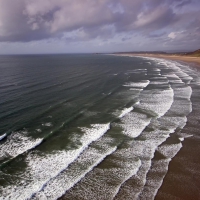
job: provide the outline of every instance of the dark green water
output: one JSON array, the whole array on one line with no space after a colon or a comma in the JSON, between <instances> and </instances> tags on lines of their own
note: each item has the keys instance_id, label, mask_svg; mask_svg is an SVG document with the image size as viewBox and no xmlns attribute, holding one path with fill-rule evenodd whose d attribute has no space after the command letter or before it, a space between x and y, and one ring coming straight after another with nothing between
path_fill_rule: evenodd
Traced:
<instances>
[{"instance_id":1,"label":"dark green water","mask_svg":"<svg viewBox=\"0 0 200 200\"><path fill-rule=\"evenodd\" d=\"M0 63L0 199L56 199L60 197L64 199L154 199L168 170L169 163L180 150L184 139L193 135L182 131L187 122L187 115L192 113L192 103L191 96L193 88L199 89L198 73L188 67L174 62L152 59L124 57L105 55L28 55L26 56L0 56Z\"/></svg>"}]
</instances>

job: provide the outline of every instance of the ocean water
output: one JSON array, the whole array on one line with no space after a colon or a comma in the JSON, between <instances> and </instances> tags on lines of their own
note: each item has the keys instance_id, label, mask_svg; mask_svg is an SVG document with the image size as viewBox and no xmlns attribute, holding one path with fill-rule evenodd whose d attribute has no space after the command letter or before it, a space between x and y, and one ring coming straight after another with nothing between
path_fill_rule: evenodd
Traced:
<instances>
[{"instance_id":1,"label":"ocean water","mask_svg":"<svg viewBox=\"0 0 200 200\"><path fill-rule=\"evenodd\" d=\"M183 191L187 193L187 197L199 198L198 187L200 183L197 179L192 191L185 186L193 180L188 181L188 176L199 176L199 162L194 154L193 143L199 148L198 123L200 88L199 72L186 64L166 60L141 57L127 57L108 55L80 55L37 55L15 56L0 56L0 199L13 199L17 200L34 199L47 199L94 200L155 199L173 199L181 197ZM169 187L173 178L177 184L184 184L177 190ZM178 171L185 169L185 173L177 173L177 165L183 166ZM172 164L179 156L178 164ZM190 159L189 167L186 159Z\"/></svg>"}]
</instances>

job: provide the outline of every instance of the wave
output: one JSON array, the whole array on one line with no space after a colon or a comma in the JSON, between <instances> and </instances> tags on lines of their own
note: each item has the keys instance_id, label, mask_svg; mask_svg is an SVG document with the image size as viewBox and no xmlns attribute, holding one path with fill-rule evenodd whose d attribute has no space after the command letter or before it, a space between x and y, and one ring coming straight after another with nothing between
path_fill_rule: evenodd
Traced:
<instances>
[{"instance_id":1,"label":"wave","mask_svg":"<svg viewBox=\"0 0 200 200\"><path fill-rule=\"evenodd\" d=\"M116 126L118 126L122 128L123 130L123 134L124 134L132 138L134 138L140 135L141 133L146 127L150 122L151 120L152 119L145 114L140 113L136 112L131 112L126 115L121 119L121 123L116 124Z\"/></svg>"},{"instance_id":2,"label":"wave","mask_svg":"<svg viewBox=\"0 0 200 200\"><path fill-rule=\"evenodd\" d=\"M147 69L135 69L131 70L129 70L128 69L127 74L147 74Z\"/></svg>"},{"instance_id":3,"label":"wave","mask_svg":"<svg viewBox=\"0 0 200 200\"><path fill-rule=\"evenodd\" d=\"M46 140L50 137L56 133L61 129L68 123L77 118L77 116L81 115L81 112L78 112L78 114L76 114L69 118L64 122L60 124L61 125L56 128L53 129L55 130L50 131L45 135L43 137L33 138L27 130L25 129L21 131L15 132L13 132L7 136L6 140L4 143L0 144L1 149L0 150L0 159L1 165L9 161L26 152L33 149L44 142ZM42 126L51 127L52 125L53 124L49 122L47 123L42 124ZM41 132L41 129L36 129L37 132Z\"/></svg>"},{"instance_id":4,"label":"wave","mask_svg":"<svg viewBox=\"0 0 200 200\"><path fill-rule=\"evenodd\" d=\"M80 139L81 146L77 149L65 151L56 151L51 154L41 155L36 151L28 154L25 161L27 165L26 170L23 176L28 178L28 180L24 180L20 185L12 185L6 188L4 188L3 192L7 192L2 194L5 199L8 191L11 199L21 199L19 200L27 199L33 196L37 192L43 189L43 188L52 178L57 176L61 172L68 167L70 163L77 159L80 154L87 148L89 144L103 136L110 128L110 124L93 124L90 129L84 127L80 128L84 133Z\"/></svg>"},{"instance_id":5,"label":"wave","mask_svg":"<svg viewBox=\"0 0 200 200\"><path fill-rule=\"evenodd\" d=\"M26 151L34 149L37 146L41 144L50 137L56 133L61 129L67 124L75 119L82 114L84 110L83 111L83 107L82 110L76 110L74 115L73 115L65 121L59 124L59 125L42 137L36 138L31 137L30 135L31 134L26 131L11 132L8 136L5 143L0 144L1 147L0 152L0 162L3 163L9 161L18 156L26 152ZM59 105L68 101L69 99L66 100L58 103L44 111L41 115L48 115L49 112L58 108ZM42 124L43 127L52 127L52 123L51 122L47 122ZM42 132L41 127L36 130L38 132ZM116 91L119 87L119 86L115 88L114 88L112 92ZM96 101L95 103L97 103L103 99L105 98L105 97ZM72 97L71 100L73 99ZM89 107L91 106L90 104Z\"/></svg>"},{"instance_id":6,"label":"wave","mask_svg":"<svg viewBox=\"0 0 200 200\"><path fill-rule=\"evenodd\" d=\"M165 145L160 146L157 151L162 153L161 154L167 157L164 159L157 160L153 160L151 168L149 172L148 173L148 177L145 186L143 190L140 194L139 197L140 199L144 199L148 197L150 199L154 199L158 191L158 190L161 186L164 178L167 173L169 164L173 157L178 153L182 146L181 142L177 144ZM153 175L154 171L155 173L155 168L156 169L156 173L160 175L158 176Z\"/></svg>"},{"instance_id":7,"label":"wave","mask_svg":"<svg viewBox=\"0 0 200 200\"><path fill-rule=\"evenodd\" d=\"M130 112L135 108L131 107L129 108L125 108L123 109L121 115L120 113L119 118L125 117L124 116L128 113Z\"/></svg>"},{"instance_id":8,"label":"wave","mask_svg":"<svg viewBox=\"0 0 200 200\"><path fill-rule=\"evenodd\" d=\"M71 174L70 168L69 166L69 169L66 170L60 174L59 175L48 182L46 186L44 186L43 190L36 194L37 199L38 197L42 198L44 196L52 199L56 199L58 197L63 194L63 192L69 189L73 185L80 180L80 179L79 175L78 178L69 178L69 177L73 176L68 174L70 171ZM127 121L126 117L133 109L133 107L129 107L131 108L125 108L122 112L122 113L119 117L121 118L125 121ZM92 159L91 154L86 151L84 151L80 158L81 160L82 155L86 154L85 160L90 163ZM82 174L81 173L81 178L83 178L87 172L88 173L93 167L92 165L91 167ZM130 171L128 177L128 178L133 175L133 171ZM116 190L116 194L117 193L122 183L120 184L119 184ZM58 187L55 187L55 185L59 185L62 184L62 186ZM114 151L111 154L116 156L116 153L113 153ZM123 179L124 181L127 180L127 177ZM141 128L138 132L138 135L141 131ZM98 156L95 156L94 155L94 159L96 157L97 160ZM67 183L67 181L68 180L72 183ZM101 143L103 139L101 137ZM90 159L90 162L86 160ZM74 182L71 182L71 180L74 180ZM123 156L121 155L125 153L121 153L120 155ZM118 149L118 153L119 155L119 150ZM77 172L76 173L72 173L72 174L76 174ZM116 146L114 149L116 150ZM72 167L74 164L73 162ZM61 183L58 182L62 181L61 182ZM64 181L65 183L65 184L63 183ZM63 189L60 189L61 187ZM145 124L144 127L146 126ZM123 134L125 133L124 131ZM65 175L62 174L64 173ZM68 175L67 177L67 173ZM58 189L56 188L60 188ZM133 128L132 129L133 131Z\"/></svg>"},{"instance_id":9,"label":"wave","mask_svg":"<svg viewBox=\"0 0 200 200\"><path fill-rule=\"evenodd\" d=\"M186 73L180 68L183 68L187 66L182 65L175 61L168 61L163 59L157 58L147 58L146 56L146 59L152 60L156 61L157 64L161 64L167 67L168 68L172 69L181 80L187 84L191 84L190 83L193 79L193 77L192 77ZM188 70L188 66L186 69Z\"/></svg>"},{"instance_id":10,"label":"wave","mask_svg":"<svg viewBox=\"0 0 200 200\"><path fill-rule=\"evenodd\" d=\"M146 176L151 166L151 160L154 156L154 153L158 145L165 141L169 135L173 130L169 131L169 130L164 131L157 125L155 120L154 122L150 122L152 123L147 127L157 127L157 129L153 131L149 132L144 131L138 138L137 140L134 140L132 144L133 148L133 156L138 157L141 161L141 165L137 173L126 181L121 187L119 191L116 195L114 199L116 200L119 199L138 199L138 197L140 193L143 189L146 182Z\"/></svg>"},{"instance_id":11,"label":"wave","mask_svg":"<svg viewBox=\"0 0 200 200\"><path fill-rule=\"evenodd\" d=\"M117 115L116 120L106 124L93 124L89 127L79 127L80 133L73 133L70 139L74 145L72 149L55 151L43 153L36 149L27 153L23 158L25 163L24 172L20 172L13 180L12 185L2 188L2 199L10 198L13 199L56 199L61 196L67 191L65 197L73 199L138 199L153 199L158 191L167 172L170 160L175 156L182 146L182 140L190 135L177 132L185 126L187 119L186 115L191 112L192 106L191 99L192 91L191 87L187 85L192 79L186 73L182 73L180 68L174 68L170 62L162 61L162 65L160 69L154 68L147 74L153 77L143 81L125 83L123 90L128 90L122 94L126 94L135 93L128 91L139 89L138 102L132 105L130 104ZM28 133L25 131L9 135L0 151L0 155L7 156L16 156L26 151L27 147L31 148L28 143L33 146L39 144L43 138L35 139L29 138ZM177 143L169 143L168 141L172 135L177 137ZM89 111L86 115L91 116L95 116L96 112ZM51 126L51 123L44 123L43 126ZM139 69L138 72L147 72L147 70ZM127 73L135 73L133 70ZM170 67L172 72L168 72ZM18 145L14 143L18 140ZM108 135L111 130L112 134ZM155 60L157 63L161 61ZM7 153L3 152L7 149Z\"/></svg>"},{"instance_id":12,"label":"wave","mask_svg":"<svg viewBox=\"0 0 200 200\"><path fill-rule=\"evenodd\" d=\"M143 190L140 195L141 200L142 199L147 197L153 199L156 195L159 189L168 170L168 167L171 160L174 156L178 153L182 146L181 142L184 138L184 133L181 138L178 136L180 142L179 143L171 144L164 143L160 145L157 149L157 153L158 151L163 157L164 155L164 159L156 160L158 159L153 159L152 165L150 170L149 170L146 183ZM174 127L183 129L183 128L186 124L187 120L186 116L191 112L191 103L190 99L191 95L192 92L190 86L185 86L183 82L182 84L184 87L178 86L180 87L174 86L175 99L170 111L169 112L168 116L164 117L166 123L167 121L167 127L174 126ZM153 169L156 169L156 173L161 174L155 178L151 175L155 170Z\"/></svg>"},{"instance_id":13,"label":"wave","mask_svg":"<svg viewBox=\"0 0 200 200\"><path fill-rule=\"evenodd\" d=\"M7 135L7 140L2 144L0 146L0 155L1 163L13 158L25 152L30 149L34 148L40 144L43 140L43 138L39 138L35 139L29 136L28 137L28 132L25 130L20 132L15 132L8 136ZM5 133L4 135L6 136Z\"/></svg>"},{"instance_id":14,"label":"wave","mask_svg":"<svg viewBox=\"0 0 200 200\"><path fill-rule=\"evenodd\" d=\"M136 148L134 152L135 156L139 156L141 160L141 166L137 174L123 184L120 190L115 199L150 199L154 199L157 192L160 187L165 176L167 172L169 163L171 159L175 156L182 146L181 143L169 145L165 144L161 144L177 129L182 129L185 125L187 121L186 115L191 112L191 102L190 100L192 91L190 86L184 85L188 83L193 79L181 72L179 67L178 69L174 70L174 74L164 74L169 80L170 87L174 94L172 104L168 106L169 110L165 113L152 121L148 128L157 130L158 132L152 135L153 132L146 132L146 138L145 135L145 131L141 133L138 139L133 144ZM151 161L154 156L155 149L164 157L166 157L166 159L155 160ZM189 136L182 134L180 142L185 137ZM152 122L155 122L156 119L157 123L153 125ZM180 78L180 74L185 75ZM164 131L167 126L168 130ZM159 129L163 127L162 131ZM156 171L157 176L154 175ZM143 153L147 151L147 154ZM181 79L185 79L185 81Z\"/></svg>"},{"instance_id":15,"label":"wave","mask_svg":"<svg viewBox=\"0 0 200 200\"><path fill-rule=\"evenodd\" d=\"M121 184L134 174L136 174L141 165L141 161L133 156L133 148L126 148L122 149L118 149L112 154L106 158L106 162L111 164L107 167L102 167L100 166L95 168L90 172L76 185L67 192L64 197L70 199L100 199L102 200L113 199L115 195L118 191L121 186Z\"/></svg>"},{"instance_id":16,"label":"wave","mask_svg":"<svg viewBox=\"0 0 200 200\"><path fill-rule=\"evenodd\" d=\"M123 86L128 87L142 88L142 89L146 87L147 87L147 85L151 82L148 80L143 80L145 81L137 82L130 82L123 85Z\"/></svg>"},{"instance_id":17,"label":"wave","mask_svg":"<svg viewBox=\"0 0 200 200\"><path fill-rule=\"evenodd\" d=\"M4 139L7 135L8 134L4 134L0 136L0 140Z\"/></svg>"},{"instance_id":18,"label":"wave","mask_svg":"<svg viewBox=\"0 0 200 200\"><path fill-rule=\"evenodd\" d=\"M139 156L141 160L142 164L137 174L126 182L121 188L115 199L124 199L122 198L131 199L138 199L136 198L145 199L154 199L155 196L162 183L163 179L167 172L168 167L170 160L174 157L181 147L181 143L171 145L163 143L170 135L170 133L174 133L177 128L181 128L182 129L185 125L187 120L186 116L190 111L190 100L191 92L191 88L187 86L183 86L184 82L179 81L180 79L177 75L173 75L173 79L177 79L182 85L178 84L173 85L174 81L173 80L169 81L174 91L174 100L170 108L165 115L163 115L159 118L153 120L148 127L152 127L156 130L150 133L145 131L138 137L143 140L134 141L137 149L135 156ZM150 161L154 156L155 149L166 158L164 159ZM182 105L178 109L174 110L178 105ZM168 127L168 130L164 131L162 128ZM159 174L159 176L155 176L155 172ZM133 189L132 184L136 185ZM183 92L187 89L187 93ZM147 155L143 152L148 152ZM184 134L180 136L183 138ZM182 107L187 107L188 109ZM140 151L137 150L140 149Z\"/></svg>"},{"instance_id":19,"label":"wave","mask_svg":"<svg viewBox=\"0 0 200 200\"><path fill-rule=\"evenodd\" d=\"M132 176L137 173L141 166L141 160L133 153L138 151L138 145L139 144L135 145L133 140L131 146L129 145L122 149L119 149L110 156L106 161L113 163L115 167L103 169L96 168L87 175L81 182L81 187L84 191L81 192L81 194L78 192L79 188L79 184L68 193L64 197L69 197L73 199L78 199L84 195L84 198L94 199L98 198L103 199L112 199L118 192L122 184L128 179ZM131 111L127 112L120 120L121 122L116 123L112 123L112 127L122 127L122 134L126 135L132 138L138 137L147 126L150 122L152 118L147 116L147 115L142 113L134 112L129 108ZM103 189L104 193L98 192L92 193L93 190L97 191L101 191ZM166 140L166 132L163 137L163 141ZM116 184L109 185L110 180ZM148 150L147 146L144 147ZM128 162L135 162L131 163ZM153 158L153 152L152 155Z\"/></svg>"},{"instance_id":20,"label":"wave","mask_svg":"<svg viewBox=\"0 0 200 200\"><path fill-rule=\"evenodd\" d=\"M112 147L107 143L111 141L106 141L106 138L105 138L101 140L101 146L98 146L98 149L93 146L94 147L89 147L80 155L78 159L69 166L66 170L62 172L57 176L52 179L46 184L42 190L34 195L32 199L41 199L43 198L52 199L52 200L62 196L65 192L71 188L78 182L85 177L86 174L91 171L100 163L109 155L116 151L117 147L115 146Z\"/></svg>"}]
</instances>

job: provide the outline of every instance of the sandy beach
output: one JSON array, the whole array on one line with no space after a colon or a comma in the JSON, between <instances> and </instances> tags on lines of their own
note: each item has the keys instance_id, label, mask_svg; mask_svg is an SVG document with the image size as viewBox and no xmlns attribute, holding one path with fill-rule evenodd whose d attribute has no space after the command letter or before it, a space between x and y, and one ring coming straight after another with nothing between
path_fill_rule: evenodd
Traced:
<instances>
[{"instance_id":1,"label":"sandy beach","mask_svg":"<svg viewBox=\"0 0 200 200\"><path fill-rule=\"evenodd\" d=\"M127 56L139 56L148 57L161 58L169 60L172 60L185 62L192 64L195 68L196 67L200 68L200 57L195 57L180 55L176 55L160 54L150 54L146 53L142 54L126 53L122 53L124 54L116 54L114 55Z\"/></svg>"}]
</instances>

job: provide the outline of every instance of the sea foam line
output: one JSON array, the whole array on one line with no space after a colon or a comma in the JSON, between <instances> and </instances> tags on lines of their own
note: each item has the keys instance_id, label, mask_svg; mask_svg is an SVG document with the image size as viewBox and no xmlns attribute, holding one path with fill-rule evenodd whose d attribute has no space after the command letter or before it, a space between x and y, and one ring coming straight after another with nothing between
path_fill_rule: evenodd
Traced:
<instances>
[{"instance_id":1,"label":"sea foam line","mask_svg":"<svg viewBox=\"0 0 200 200\"><path fill-rule=\"evenodd\" d=\"M125 149L118 149L110 156L106 159L107 162L112 163L110 166L104 168L98 167L95 168L86 175L83 180L73 187L69 192L65 194L64 198L73 199L100 199L102 200L113 199L115 195L118 191L121 186L121 184L125 181L131 176L137 173L138 170L141 165L141 161L133 156L132 151L133 153L132 148L129 148ZM113 167L112 165L113 163L114 165Z\"/></svg>"},{"instance_id":2,"label":"sea foam line","mask_svg":"<svg viewBox=\"0 0 200 200\"><path fill-rule=\"evenodd\" d=\"M149 128L154 130L150 132L143 131L141 134L139 139L133 141L132 146L134 147L133 152L133 156L138 157L141 161L142 164L137 173L124 183L120 189L118 194L116 194L115 200L120 199L138 199L138 197L141 191L142 191L146 181L146 175L149 170L151 166L151 160L154 156L155 151L158 145L162 143L168 138L170 133L174 132L175 128L168 130L162 130L164 126L162 127L158 121L158 119L153 119L149 125Z\"/></svg>"},{"instance_id":3,"label":"sea foam line","mask_svg":"<svg viewBox=\"0 0 200 200\"><path fill-rule=\"evenodd\" d=\"M119 118L122 118L123 117L134 109L133 107L128 107L130 108L125 108L123 109L121 115L120 113Z\"/></svg>"},{"instance_id":4,"label":"sea foam line","mask_svg":"<svg viewBox=\"0 0 200 200\"><path fill-rule=\"evenodd\" d=\"M174 92L172 88L170 86L169 89L164 90L156 89L148 91L143 91L143 93L141 93L141 98L140 96L141 102L138 106L135 107L151 111L152 113L156 113L157 116L160 117L164 115L170 108L174 100Z\"/></svg>"},{"instance_id":5,"label":"sea foam line","mask_svg":"<svg viewBox=\"0 0 200 200\"><path fill-rule=\"evenodd\" d=\"M0 140L4 139L7 135L6 133L0 136Z\"/></svg>"},{"instance_id":6,"label":"sea foam line","mask_svg":"<svg viewBox=\"0 0 200 200\"><path fill-rule=\"evenodd\" d=\"M176 144L174 144L166 146L167 145L161 145L158 149L159 152L166 156L166 159L162 159L157 161L155 160L154 160L150 170L148 173L148 177L144 188L139 197L141 199L146 199L146 198L150 199L154 199L157 193L163 182L163 180L166 175L168 171L168 167L170 162L175 155L179 152L182 147L182 144L180 143ZM159 176L154 176L150 174L155 172L156 170L156 173L159 173Z\"/></svg>"},{"instance_id":7,"label":"sea foam line","mask_svg":"<svg viewBox=\"0 0 200 200\"><path fill-rule=\"evenodd\" d=\"M159 120L163 119L164 120L159 126L163 124L163 128L164 127L166 126L162 123L164 122L168 122L168 127L170 127L169 132L165 132L162 139L160 138L156 144L155 141L150 142L150 144L145 145L143 144L141 145L142 149L144 148L148 152L152 152L148 160L147 161L148 154L144 156L144 150L141 150L141 154L135 154L135 156L139 156L141 160L142 164L137 174L133 178L136 182L140 182L141 186L137 189L135 187L133 188L131 184L127 184L131 181L131 179L121 187L119 194L115 197L115 200L120 199L138 199L138 197L141 191L141 189L143 189L142 185L144 186L146 181L144 181L146 177L146 175L149 170L151 166L151 159L153 158L155 150L156 150L157 146L163 143L169 135L169 134L174 132L177 127L183 128L185 126L187 119L186 117L181 117L177 120L176 121L174 117L167 117L167 118L164 116L155 120ZM191 88L186 87L188 92L190 93L185 95L184 89L180 92L179 89L173 87L174 91L174 96L181 97L181 98L190 99L191 93ZM176 149L172 151L170 151L166 150L166 155L164 156L173 157L180 150L181 146L178 145ZM141 199L145 199L147 198L154 199L158 189L162 183L162 181L161 180L160 183L156 189L153 193L155 195L151 196L148 192L146 196L140 196ZM150 140L148 139L145 141L137 141L139 140L133 141L137 144L133 145L137 147L137 149L133 152L137 152L138 148L139 142L145 142ZM170 161L170 158L165 160L167 161L165 162L168 166L163 167L167 169ZM153 143L155 143L154 148L149 151L147 150ZM177 75L176 74L173 78L181 80ZM168 147L167 146L160 148L160 151L165 149ZM145 132L144 131L141 135L144 140L145 134L144 136ZM153 188L152 183L151 186L148 191L151 191ZM177 102L176 99L172 104L172 105ZM159 132L160 137L161 136L161 132L163 132L163 130ZM146 137L150 135L149 132L148 132ZM181 81L177 82L185 84ZM171 106L169 110L174 108ZM163 180L164 176L163 175L162 180ZM143 179L143 182L140 180ZM156 139L156 134L155 137Z\"/></svg>"},{"instance_id":8,"label":"sea foam line","mask_svg":"<svg viewBox=\"0 0 200 200\"><path fill-rule=\"evenodd\" d=\"M83 194L92 199L98 198L105 199L109 199L114 198L114 197L118 192L122 184L128 179L136 173L136 172L139 168L138 167L136 171L132 170L131 171L131 166L128 162L132 155L132 160L135 156L133 148L130 147L125 149L119 150L112 154L113 160L111 157L111 162L118 166L118 168L116 169L103 169L105 170L96 169L88 174L85 179L80 183L86 185L87 185L87 191L82 192ZM124 130L123 129L123 134L127 135L134 138L141 134L145 127L150 123L151 119L144 114L135 112L130 112L126 113L121 120L122 123L120 125ZM104 180L104 186L106 183L106 190L104 187L104 194L92 194L89 188L88 189L88 185L91 185L93 189L96 188L95 191L97 191L100 189L98 188L102 183L98 181L102 179ZM118 174L117 179L120 179L120 183L119 180L118 180L118 184L115 186L111 187L107 181L109 182L109 180L114 179L114 176L110 177L113 173ZM72 189L72 198L77 198L76 193L79 197L77 185L75 192L73 197L73 193L74 189ZM123 165L122 167L121 162L118 161L122 158L125 159L127 163L125 166L125 161L123 161ZM90 183L90 179L95 180L95 183ZM115 126L119 126L116 123ZM164 140L166 140L166 137L164 137ZM141 165L141 160L140 162L140 167ZM107 189L110 190L111 191L107 191ZM131 155L128 154L131 152ZM84 185L83 188L85 188ZM152 156L153 158L153 153ZM115 158L117 157L118 159ZM108 178L103 178L106 177Z\"/></svg>"},{"instance_id":9,"label":"sea foam line","mask_svg":"<svg viewBox=\"0 0 200 200\"><path fill-rule=\"evenodd\" d=\"M7 159L13 158L27 151L28 150L33 148L39 145L43 140L43 138L40 138L34 139L31 137L27 136L28 133L25 129L24 131L18 132L14 132L10 135L8 136L6 141L2 144L0 146L0 158ZM2 135L5 137L1 138L2 139L7 136L6 135L6 134Z\"/></svg>"},{"instance_id":10,"label":"sea foam line","mask_svg":"<svg viewBox=\"0 0 200 200\"><path fill-rule=\"evenodd\" d=\"M147 87L147 85L151 82L148 80L143 80L145 81L137 82L129 82L124 84L123 86L128 87L142 88L142 89L146 87Z\"/></svg>"},{"instance_id":11,"label":"sea foam line","mask_svg":"<svg viewBox=\"0 0 200 200\"><path fill-rule=\"evenodd\" d=\"M163 143L158 147L157 151L164 155L167 158L164 160L153 161L153 166L151 166L150 175L148 176L146 184L143 190L140 195L140 199L146 199L147 197L151 199L154 199L155 195L156 195L158 190L162 184L164 178L168 170L168 165L171 160L178 152L181 149L182 145L181 143L169 145ZM183 114L186 115L190 112L191 112L191 107L190 109L191 104L190 99L192 92L191 87L187 86L181 87L185 84L180 77L175 73L176 75L170 77L175 77L181 80L181 81L178 82L179 86L181 84L183 85L179 87L175 85L172 85L175 95L175 99L170 110L174 111L175 110L176 110L176 115L179 116L177 121L175 121L175 124L182 129L185 125L187 120L186 116L183 116ZM156 178L151 179L151 172L155 172L155 169L163 175ZM178 109L173 109L178 106L176 105L180 105L188 107L189 109L186 108L182 109L181 106ZM174 117L167 116L168 120L171 118L172 119L168 122L174 123ZM177 100L177 98L182 98L182 100ZM173 80L169 82L176 83ZM181 103L181 101L184 102L185 100L185 103ZM180 71L180 68L177 69ZM187 91L187 93L184 92ZM158 167L161 166L160 168Z\"/></svg>"},{"instance_id":12,"label":"sea foam line","mask_svg":"<svg viewBox=\"0 0 200 200\"><path fill-rule=\"evenodd\" d=\"M86 152L85 152L81 155L80 156L77 161L74 162L67 170L62 172L57 176L49 181L45 186L42 191L41 191L34 195L35 196L31 199L41 199L45 197L46 198L50 200L55 200L63 195L68 190L71 188L84 177L89 172L101 162L105 159L104 158L113 153L117 148L116 146L111 148L107 146L103 153L93 148L88 148ZM78 168L81 166L77 166L78 164L82 166L85 164L84 169L82 168ZM89 165L87 169L86 168L89 162Z\"/></svg>"},{"instance_id":13,"label":"sea foam line","mask_svg":"<svg viewBox=\"0 0 200 200\"><path fill-rule=\"evenodd\" d=\"M27 156L26 160L27 166L24 176L29 177L29 181L24 180L17 186L10 186L3 189L2 199L6 199L8 196L12 199L16 199L23 200L30 198L37 192L43 189L43 188L52 178L57 176L61 172L68 167L68 165L78 158L79 155L87 148L89 144L103 136L110 128L110 123L106 124L95 124L91 125L91 128L80 128L84 133L80 140L81 145L82 146L75 150L63 151L57 151L50 155L38 155L37 152L33 152ZM51 165L48 164L51 163Z\"/></svg>"}]
</instances>

